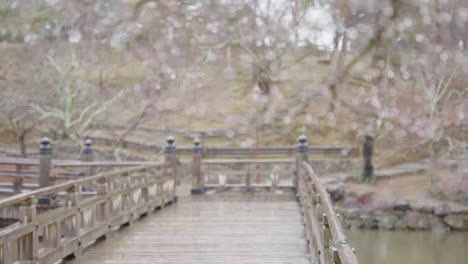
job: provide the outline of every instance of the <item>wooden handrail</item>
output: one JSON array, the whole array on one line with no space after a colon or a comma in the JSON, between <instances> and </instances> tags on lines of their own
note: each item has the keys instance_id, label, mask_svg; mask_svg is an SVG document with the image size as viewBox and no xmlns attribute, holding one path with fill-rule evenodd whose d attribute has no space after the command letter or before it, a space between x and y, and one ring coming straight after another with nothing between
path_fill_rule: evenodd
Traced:
<instances>
[{"instance_id":1,"label":"wooden handrail","mask_svg":"<svg viewBox=\"0 0 468 264\"><path fill-rule=\"evenodd\" d=\"M294 163L294 159L203 159L202 162L204 164L273 164L290 163Z\"/></svg>"},{"instance_id":2,"label":"wooden handrail","mask_svg":"<svg viewBox=\"0 0 468 264\"><path fill-rule=\"evenodd\" d=\"M55 167L112 167L127 167L132 166L153 165L157 165L158 163L159 162L147 161L127 161L123 162L117 161L67 161L65 162L59 162L53 163L51 164Z\"/></svg>"},{"instance_id":3,"label":"wooden handrail","mask_svg":"<svg viewBox=\"0 0 468 264\"><path fill-rule=\"evenodd\" d=\"M176 200L176 174L171 164L164 162L155 162L150 165L132 167L94 175L40 189L24 194L20 194L0 200L0 209L11 206L18 210L19 222L0 230L0 263L10 263L17 260L21 263L54 263L85 248L101 237L105 236L124 225L129 224L143 216ZM18 247L12 248L12 243L17 243Z\"/></svg>"},{"instance_id":4,"label":"wooden handrail","mask_svg":"<svg viewBox=\"0 0 468 264\"><path fill-rule=\"evenodd\" d=\"M296 146L273 146L271 147L245 147L247 148L239 147L208 147L203 149L203 155L208 158L212 157L221 156L254 156L258 155L263 156L289 156L293 155L296 151ZM359 153L359 149L354 146L309 146L309 155L331 155L343 157L357 157ZM186 155L191 154L192 148L182 147L178 147L176 152L180 155Z\"/></svg>"},{"instance_id":5,"label":"wooden handrail","mask_svg":"<svg viewBox=\"0 0 468 264\"><path fill-rule=\"evenodd\" d=\"M100 171L127 167L158 165L158 162L152 161L92 161L70 160L60 160L56 159L51 161L49 174L47 178L55 184L59 183L65 180L80 178L94 174ZM40 164L39 159L23 158L0 158L0 178L5 182L11 184L1 189L0 192L8 194L15 193L20 193L24 188L24 180L29 181L37 181L38 185L35 189L40 186L41 177L40 176Z\"/></svg>"},{"instance_id":6,"label":"wooden handrail","mask_svg":"<svg viewBox=\"0 0 468 264\"><path fill-rule=\"evenodd\" d=\"M159 168L165 164L164 162L160 162L154 165L146 166L141 166L108 172L86 177L80 179L68 181L63 183L32 191L27 193L14 195L0 200L0 208L1 208L17 204L27 200L33 197L37 197L55 193L60 191L65 190L76 185L80 185L102 179L111 178L120 175L124 173L130 173L143 170L155 168Z\"/></svg>"},{"instance_id":7,"label":"wooden handrail","mask_svg":"<svg viewBox=\"0 0 468 264\"><path fill-rule=\"evenodd\" d=\"M158 163L153 161L93 161L88 161L68 160L64 160L56 159L52 161L52 167L77 167L100 166L118 166L123 167L128 166L151 165ZM0 158L0 164L17 165L39 165L39 159L25 158Z\"/></svg>"},{"instance_id":8,"label":"wooden handrail","mask_svg":"<svg viewBox=\"0 0 468 264\"><path fill-rule=\"evenodd\" d=\"M328 193L325 188L321 183L318 177L309 163L303 161L302 168L305 172L301 176L301 183L298 191L301 198L301 203L308 216L318 218L316 219L310 219L305 222L309 225L306 227L313 230L314 236L318 236L316 231L324 228L325 231L329 229L333 243L333 245L328 248L329 251L327 256L325 256L323 260L326 264L331 263L358 264L359 262L354 252L353 248L351 248L344 233L342 226L337 214L334 209L332 202ZM323 237L324 233L321 238L315 240L320 240L326 244L327 237ZM318 206L309 205L310 200L313 200ZM317 225L320 221L323 226L320 228L312 225ZM335 258L339 257L339 262L331 262ZM317 212L307 212L307 210L313 210L317 208ZM322 216L319 215L320 212L324 212ZM323 247L327 247L327 245L320 245Z\"/></svg>"}]
</instances>

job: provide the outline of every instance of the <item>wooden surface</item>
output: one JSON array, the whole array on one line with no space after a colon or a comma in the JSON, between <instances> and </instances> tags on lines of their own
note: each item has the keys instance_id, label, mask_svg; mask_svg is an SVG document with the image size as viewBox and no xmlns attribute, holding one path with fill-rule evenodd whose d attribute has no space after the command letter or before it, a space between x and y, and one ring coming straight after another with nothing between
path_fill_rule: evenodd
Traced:
<instances>
[{"instance_id":1,"label":"wooden surface","mask_svg":"<svg viewBox=\"0 0 468 264\"><path fill-rule=\"evenodd\" d=\"M0 200L0 209L16 208L18 222L7 226L0 230L0 263L49 263L55 263L72 254L76 254L98 239L108 236L123 225L129 225L143 216L151 213L155 210L173 202L176 198L175 175L169 164L161 162L157 165L134 167L86 177L49 187L43 188L24 194L20 194ZM45 203L39 201L40 198L49 200Z\"/></svg>"},{"instance_id":2,"label":"wooden surface","mask_svg":"<svg viewBox=\"0 0 468 264\"><path fill-rule=\"evenodd\" d=\"M200 176L208 184L199 190L210 189L202 196L181 196L179 203L152 214L154 209L174 200L175 186L179 173L178 161L171 165L163 163L127 164L135 167L103 173L67 182L0 200L0 207L20 206L18 219L24 219L24 223L13 226L0 235L0 259L14 260L19 259L30 261L38 259L42 263L52 263L72 253L78 254L78 258L67 263L279 263L312 263L326 264L337 263L356 264L357 260L343 233L337 216L325 190L308 163L301 164L301 159L253 157L255 158L231 159L201 159L200 164ZM52 195L60 198L60 207L47 213L36 215L37 197ZM53 166L82 167L82 162L60 161ZM20 239L25 246L16 250L14 256L10 256L12 242ZM123 167L121 163L95 162L94 166ZM229 173L238 178L246 173L244 181L230 183ZM92 197L80 197L80 190L91 190ZM213 174L218 181L216 186L210 186L209 178ZM254 187L266 187L269 192L253 192ZM300 204L296 202L293 186L297 187ZM228 184L238 184L241 189L234 191ZM282 188L284 179L294 183ZM95 240L103 237L107 239L94 244ZM186 189L187 193L191 192L192 183ZM4 160L5 165L11 165L8 160ZM121 225L131 225L121 230ZM143 221L134 222L135 218Z\"/></svg>"},{"instance_id":3,"label":"wooden surface","mask_svg":"<svg viewBox=\"0 0 468 264\"><path fill-rule=\"evenodd\" d=\"M303 212L306 229L306 236L309 243L309 251L315 263L322 264L342 263L343 264L358 264L359 262L352 247L349 245L340 221L338 214L335 212L333 204L325 188L320 181L318 176L308 162L303 162L300 173L298 191L298 196Z\"/></svg>"},{"instance_id":4,"label":"wooden surface","mask_svg":"<svg viewBox=\"0 0 468 264\"><path fill-rule=\"evenodd\" d=\"M140 221L115 233L111 239L100 242L84 251L78 258L67 263L210 263L293 263L297 264L308 263L307 245L305 238L300 210L293 194L244 194L226 194L180 197L178 203L148 216Z\"/></svg>"}]
</instances>

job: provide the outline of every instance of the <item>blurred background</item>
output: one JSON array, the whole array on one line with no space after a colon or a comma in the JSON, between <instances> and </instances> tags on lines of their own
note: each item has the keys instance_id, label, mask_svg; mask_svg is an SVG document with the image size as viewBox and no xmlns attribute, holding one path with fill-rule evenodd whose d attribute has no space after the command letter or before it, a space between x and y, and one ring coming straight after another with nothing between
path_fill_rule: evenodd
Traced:
<instances>
[{"instance_id":1,"label":"blurred background","mask_svg":"<svg viewBox=\"0 0 468 264\"><path fill-rule=\"evenodd\" d=\"M202 1L112 0L1 0L0 6L0 154L7 156L33 156L37 154L39 137L46 135L53 141L56 158L77 157L85 137L91 138L102 160L152 159L159 156L167 134L174 134L178 145L190 146L194 137L200 137L206 146L248 146L293 145L298 134L307 134L310 145L362 145L367 135L373 139L375 174L386 178L367 185L353 179L344 183L347 195L336 201L346 209L370 204L374 209L385 204L410 203L415 213L405 218L404 229L429 230L468 229L468 61L468 2L463 0L206 0ZM405 263L388 257L390 240L403 252L411 250L417 253L411 263L462 263L465 258L468 239L465 234L435 236L431 233L403 235L413 245L423 243L460 249L445 259L429 245L416 249L402 246L397 233L357 233L351 235L358 245L358 255L368 251L366 247L375 246L366 263ZM375 229L398 229L395 218L379 219L378 223L390 223L386 227L375 224L367 217L374 217L375 210L365 217L349 218L348 226ZM359 178L356 174L342 177Z\"/></svg>"}]
</instances>

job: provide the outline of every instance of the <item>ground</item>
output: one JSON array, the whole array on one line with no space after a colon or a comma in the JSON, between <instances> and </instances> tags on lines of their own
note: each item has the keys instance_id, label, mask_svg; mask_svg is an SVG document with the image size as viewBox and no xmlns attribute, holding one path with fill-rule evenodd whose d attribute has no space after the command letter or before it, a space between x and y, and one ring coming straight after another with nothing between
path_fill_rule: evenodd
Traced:
<instances>
[{"instance_id":1,"label":"ground","mask_svg":"<svg viewBox=\"0 0 468 264\"><path fill-rule=\"evenodd\" d=\"M388 179L378 180L375 184L371 185L359 182L350 182L346 183L346 191L349 192L361 193L372 192L373 196L372 202L374 205L387 204L399 200L405 200L418 207L426 206L435 207L440 206L443 204L448 204L453 208L463 208L468 211L468 206L450 200L437 197L431 190L433 191L431 175L426 172L421 173L400 175L395 177L389 177ZM468 179L465 179L464 184L468 187ZM440 170L439 172L444 172L444 170Z\"/></svg>"},{"instance_id":2,"label":"ground","mask_svg":"<svg viewBox=\"0 0 468 264\"><path fill-rule=\"evenodd\" d=\"M337 209L343 216L345 226L352 228L420 230L463 230L468 231L468 175L465 170L466 164L463 162L459 164L443 165L436 165L410 173L401 173L401 167L393 170L399 174L391 175L387 173L392 169L385 170L386 174L376 173L381 175L378 180L368 184L354 178L348 178L343 185L335 183L330 183L327 189L337 204Z\"/></svg>"}]
</instances>

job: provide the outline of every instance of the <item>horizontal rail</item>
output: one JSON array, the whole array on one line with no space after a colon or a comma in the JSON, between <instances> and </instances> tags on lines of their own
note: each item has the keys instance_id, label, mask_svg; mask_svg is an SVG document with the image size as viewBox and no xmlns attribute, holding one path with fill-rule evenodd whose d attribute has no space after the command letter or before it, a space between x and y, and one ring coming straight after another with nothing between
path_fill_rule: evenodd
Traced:
<instances>
[{"instance_id":1,"label":"horizontal rail","mask_svg":"<svg viewBox=\"0 0 468 264\"><path fill-rule=\"evenodd\" d=\"M257 154L264 155L292 155L295 151L295 146L272 146L270 147L207 147L203 150L205 158L206 157L229 155L253 155ZM309 146L309 155L333 155L347 157L352 157L358 154L358 148L354 146L312 146ZM164 146L150 143L146 143L131 141L117 141L113 139L97 137L90 137L95 144L113 145L118 144L126 147L144 150L160 152L164 149ZM193 147L181 146L177 148L177 155L191 155Z\"/></svg>"},{"instance_id":2,"label":"horizontal rail","mask_svg":"<svg viewBox=\"0 0 468 264\"><path fill-rule=\"evenodd\" d=\"M202 162L204 164L218 164L222 165L233 164L273 164L290 163L294 163L294 159L203 159Z\"/></svg>"},{"instance_id":3,"label":"horizontal rail","mask_svg":"<svg viewBox=\"0 0 468 264\"><path fill-rule=\"evenodd\" d=\"M92 161L70 160L51 160L50 170L47 174L47 177L52 183L57 184L66 180L79 178L102 171L127 167L158 165L158 162L152 161ZM40 164L39 159L23 158L0 158L0 180L4 182L9 182L12 184L0 190L0 193L11 195L11 193L22 193L24 183L32 180L38 183L41 181L40 172Z\"/></svg>"},{"instance_id":4,"label":"horizontal rail","mask_svg":"<svg viewBox=\"0 0 468 264\"><path fill-rule=\"evenodd\" d=\"M246 148L236 147L225 147L217 148L209 147L203 149L203 156L210 158L210 157L225 156L254 156L258 155L263 156L290 156L296 153L296 146L274 146L272 147L257 147L259 148L251 147ZM344 157L348 158L351 157L357 157L359 153L359 149L354 146L309 146L309 155L328 155ZM182 155L190 155L192 152L192 148L182 147L177 147L177 154Z\"/></svg>"},{"instance_id":5,"label":"horizontal rail","mask_svg":"<svg viewBox=\"0 0 468 264\"><path fill-rule=\"evenodd\" d=\"M158 162L150 161L127 161L123 162L119 161L88 161L66 160L52 160L52 166L57 167L81 167L112 166L118 166L123 167L130 166L153 165ZM9 165L39 165L39 159L25 158L0 158L0 165L4 164Z\"/></svg>"},{"instance_id":6,"label":"horizontal rail","mask_svg":"<svg viewBox=\"0 0 468 264\"><path fill-rule=\"evenodd\" d=\"M54 164L54 161L52 164L53 166L58 167L108 167L106 166L113 167L125 167L134 166L153 165L157 165L158 163L159 162L147 161L128 161L124 162L110 161L69 161L65 162L58 162Z\"/></svg>"},{"instance_id":7,"label":"horizontal rail","mask_svg":"<svg viewBox=\"0 0 468 264\"><path fill-rule=\"evenodd\" d=\"M0 200L0 208L1 208L17 204L26 201L32 197L46 196L46 195L55 193L60 191L65 190L76 185L81 185L92 182L97 180L111 178L115 176L118 176L124 173L130 173L140 171L143 169L159 168L160 167L166 165L164 162L160 162L160 163L148 166L141 166L119 170L114 171L106 173L102 173L95 175L75 180L73 180L62 183L44 188L39 189L28 193L15 195L4 199Z\"/></svg>"}]
</instances>

